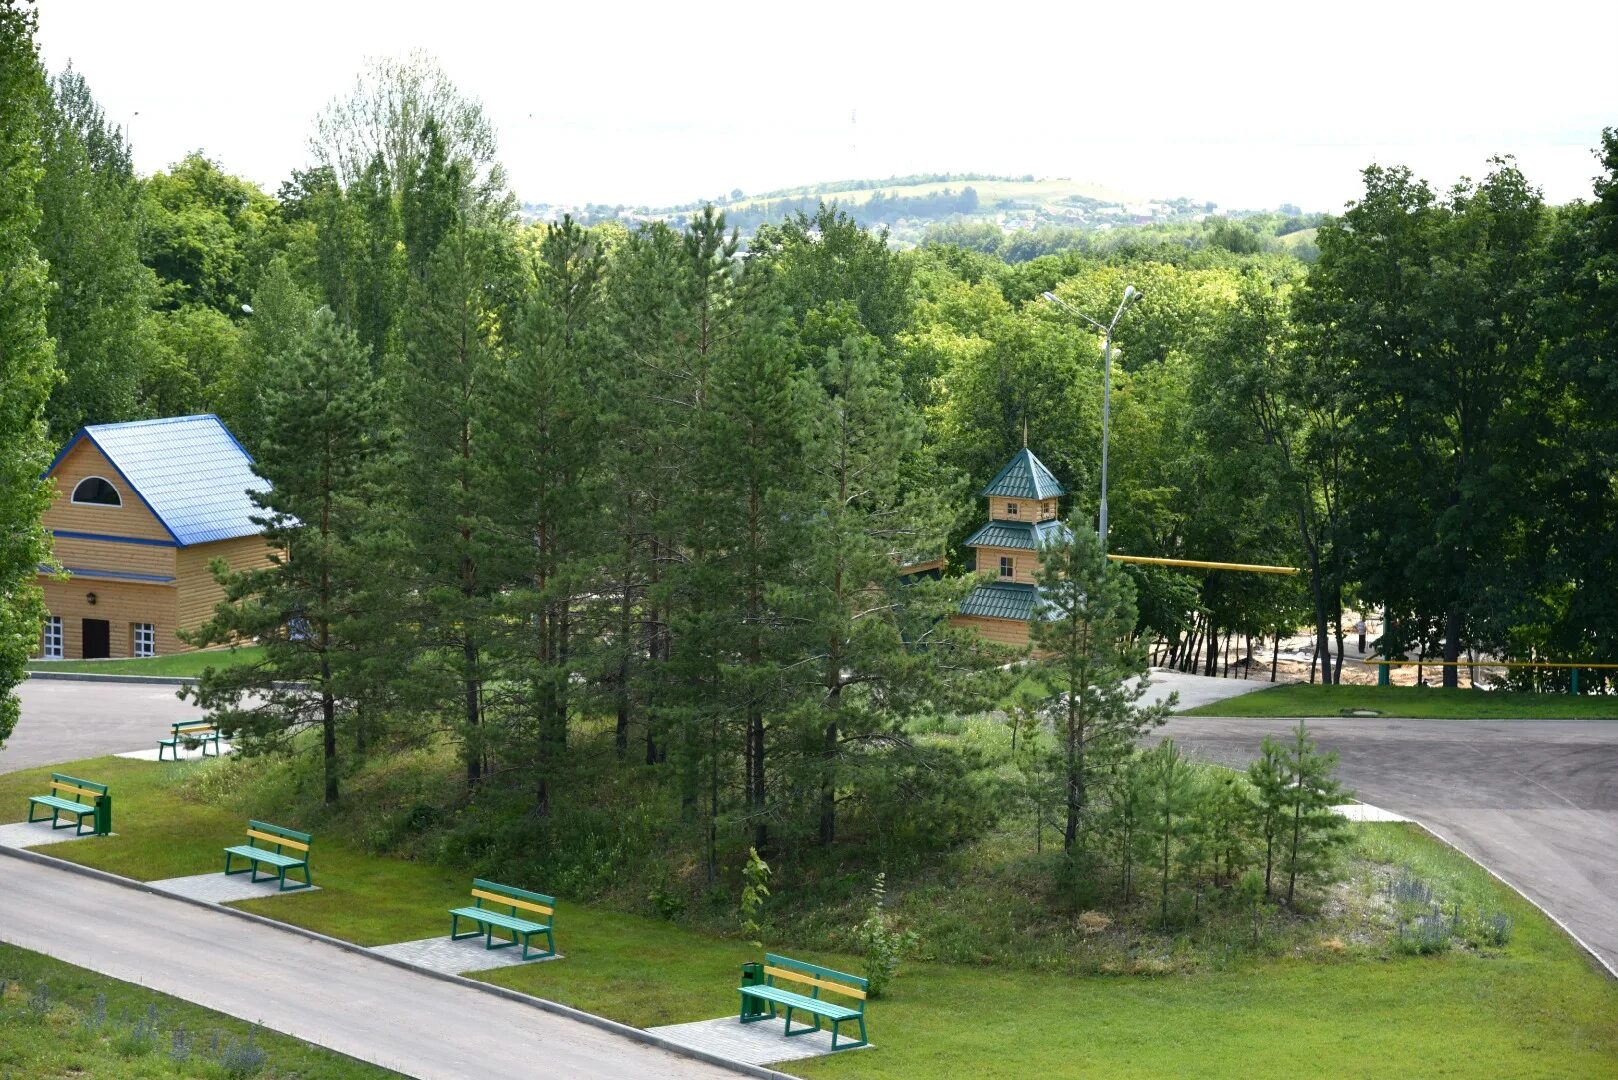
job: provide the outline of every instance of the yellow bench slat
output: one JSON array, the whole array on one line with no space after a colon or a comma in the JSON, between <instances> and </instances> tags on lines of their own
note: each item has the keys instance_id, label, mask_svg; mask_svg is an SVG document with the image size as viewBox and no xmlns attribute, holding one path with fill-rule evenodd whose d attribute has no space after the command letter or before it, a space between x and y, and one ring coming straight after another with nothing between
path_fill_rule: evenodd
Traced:
<instances>
[{"instance_id":1,"label":"yellow bench slat","mask_svg":"<svg viewBox=\"0 0 1618 1080\"><path fill-rule=\"evenodd\" d=\"M267 841L279 845L303 851L311 850L309 844L271 834L249 829L246 833L249 837Z\"/></svg>"},{"instance_id":2,"label":"yellow bench slat","mask_svg":"<svg viewBox=\"0 0 1618 1080\"><path fill-rule=\"evenodd\" d=\"M50 785L52 790L87 796L93 799L98 798L105 793L94 791L53 780Z\"/></svg>"},{"instance_id":3,"label":"yellow bench slat","mask_svg":"<svg viewBox=\"0 0 1618 1080\"><path fill-rule=\"evenodd\" d=\"M218 732L219 729L214 725L210 724L200 724L198 725L183 726L173 729L177 734L186 735L201 733L211 734Z\"/></svg>"},{"instance_id":4,"label":"yellow bench slat","mask_svg":"<svg viewBox=\"0 0 1618 1080\"><path fill-rule=\"evenodd\" d=\"M771 966L766 966L764 970L766 975L787 979L803 984L810 985L858 999L866 999L867 992L851 985L824 980L788 969Z\"/></svg>"},{"instance_id":5,"label":"yellow bench slat","mask_svg":"<svg viewBox=\"0 0 1618 1080\"><path fill-rule=\"evenodd\" d=\"M470 892L473 897L496 902L505 905L528 910L547 915L554 915L554 909L540 904L483 890L474 889Z\"/></svg>"}]
</instances>

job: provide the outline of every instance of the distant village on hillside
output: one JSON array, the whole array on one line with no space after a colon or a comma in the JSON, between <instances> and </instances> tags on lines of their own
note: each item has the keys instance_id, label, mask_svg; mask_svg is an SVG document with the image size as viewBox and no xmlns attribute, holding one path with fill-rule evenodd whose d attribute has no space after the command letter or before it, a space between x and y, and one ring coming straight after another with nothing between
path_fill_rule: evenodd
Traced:
<instances>
[{"instance_id":1,"label":"distant village on hillside","mask_svg":"<svg viewBox=\"0 0 1618 1080\"><path fill-rule=\"evenodd\" d=\"M737 190L711 199L663 207L624 204L523 202L520 211L527 221L558 222L566 215L586 225L615 221L631 226L661 220L678 229L710 202L747 238L762 224L786 220L800 211L812 214L821 202L835 203L864 227L887 229L894 246L911 247L936 237L941 226L953 225L985 230L990 227L1004 235L1055 228L1099 233L1127 227L1199 224L1213 217L1235 220L1258 215L1276 215L1295 220L1300 231L1318 224L1319 215L1307 215L1295 205L1259 210L1235 210L1188 197L1142 199L1070 179L939 173L871 180L831 182L753 195Z\"/></svg>"}]
</instances>

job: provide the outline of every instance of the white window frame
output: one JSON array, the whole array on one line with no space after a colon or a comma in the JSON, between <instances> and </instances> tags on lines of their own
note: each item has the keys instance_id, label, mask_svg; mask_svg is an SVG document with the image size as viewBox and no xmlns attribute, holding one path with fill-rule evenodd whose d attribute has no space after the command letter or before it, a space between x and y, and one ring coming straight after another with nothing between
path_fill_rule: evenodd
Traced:
<instances>
[{"instance_id":1,"label":"white window frame","mask_svg":"<svg viewBox=\"0 0 1618 1080\"><path fill-rule=\"evenodd\" d=\"M115 484L106 478L98 475L92 475L81 478L75 485L70 497L70 501L72 505L104 509L118 509L122 507L122 493ZM77 491L89 480L100 480L107 485L114 493L118 500L117 504L111 504L77 499Z\"/></svg>"},{"instance_id":2,"label":"white window frame","mask_svg":"<svg viewBox=\"0 0 1618 1080\"><path fill-rule=\"evenodd\" d=\"M135 623L131 625L132 639L132 656L138 658L152 657L156 655L155 646L156 642L155 625L148 623Z\"/></svg>"},{"instance_id":3,"label":"white window frame","mask_svg":"<svg viewBox=\"0 0 1618 1080\"><path fill-rule=\"evenodd\" d=\"M1015 561L1014 557L1008 556L1000 556L1000 577L1005 578L1014 577L1015 573Z\"/></svg>"},{"instance_id":4,"label":"white window frame","mask_svg":"<svg viewBox=\"0 0 1618 1080\"><path fill-rule=\"evenodd\" d=\"M1006 513L1007 517L1020 517L1020 503L1013 501L1006 502Z\"/></svg>"},{"instance_id":5,"label":"white window frame","mask_svg":"<svg viewBox=\"0 0 1618 1080\"><path fill-rule=\"evenodd\" d=\"M44 625L42 649L42 658L56 660L63 659L65 654L64 622L62 616L48 615Z\"/></svg>"}]
</instances>

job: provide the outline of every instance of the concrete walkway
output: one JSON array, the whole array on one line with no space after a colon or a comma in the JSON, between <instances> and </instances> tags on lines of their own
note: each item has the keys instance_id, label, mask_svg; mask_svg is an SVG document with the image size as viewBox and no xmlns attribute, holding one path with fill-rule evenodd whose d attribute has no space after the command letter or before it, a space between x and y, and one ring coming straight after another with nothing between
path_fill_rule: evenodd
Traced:
<instances>
[{"instance_id":1,"label":"concrete walkway","mask_svg":"<svg viewBox=\"0 0 1618 1080\"><path fill-rule=\"evenodd\" d=\"M1340 753L1339 777L1360 799L1419 821L1508 882L1565 925L1618 976L1618 721L1501 721L1326 718L1307 721L1320 748ZM1175 716L1158 734L1171 736L1194 756L1240 768L1255 758L1266 734L1285 742L1296 720Z\"/></svg>"},{"instance_id":2,"label":"concrete walkway","mask_svg":"<svg viewBox=\"0 0 1618 1080\"><path fill-rule=\"evenodd\" d=\"M630 1077L718 1080L738 1072L686 1057L562 1015L395 966L384 961L238 917L0 853L0 940L126 981L134 982L415 1077L448 1080L526 1076L613 1080Z\"/></svg>"}]
</instances>

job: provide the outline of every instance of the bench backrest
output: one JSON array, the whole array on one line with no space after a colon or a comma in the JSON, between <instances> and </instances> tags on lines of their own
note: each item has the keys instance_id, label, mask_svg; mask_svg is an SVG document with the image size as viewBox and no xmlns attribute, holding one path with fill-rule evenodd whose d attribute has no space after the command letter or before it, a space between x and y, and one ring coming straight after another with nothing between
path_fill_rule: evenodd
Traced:
<instances>
[{"instance_id":1,"label":"bench backrest","mask_svg":"<svg viewBox=\"0 0 1618 1080\"><path fill-rule=\"evenodd\" d=\"M184 721L171 723L171 728L174 736L200 736L217 734L219 730L216 724L211 721Z\"/></svg>"},{"instance_id":2,"label":"bench backrest","mask_svg":"<svg viewBox=\"0 0 1618 1080\"><path fill-rule=\"evenodd\" d=\"M811 986L810 997L819 998L821 989L837 993L857 1001L859 1011L863 1013L867 995L868 979L775 954L766 953L764 970L766 985L774 986L777 978Z\"/></svg>"},{"instance_id":3,"label":"bench backrest","mask_svg":"<svg viewBox=\"0 0 1618 1080\"><path fill-rule=\"evenodd\" d=\"M278 826L270 823L250 820L247 831L250 846L259 847L274 846L277 854L287 854L283 849L288 849L302 855L306 862L312 841L312 835Z\"/></svg>"},{"instance_id":4,"label":"bench backrest","mask_svg":"<svg viewBox=\"0 0 1618 1080\"><path fill-rule=\"evenodd\" d=\"M74 801L93 805L97 799L107 794L108 786L58 773L52 773L50 795L70 798Z\"/></svg>"},{"instance_id":5,"label":"bench backrest","mask_svg":"<svg viewBox=\"0 0 1618 1080\"><path fill-rule=\"evenodd\" d=\"M537 913L553 920L555 897L520 889L481 879L474 879L471 894L477 907L484 907L485 903L501 905L512 908L512 917L520 917L525 913Z\"/></svg>"}]
</instances>

